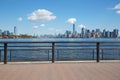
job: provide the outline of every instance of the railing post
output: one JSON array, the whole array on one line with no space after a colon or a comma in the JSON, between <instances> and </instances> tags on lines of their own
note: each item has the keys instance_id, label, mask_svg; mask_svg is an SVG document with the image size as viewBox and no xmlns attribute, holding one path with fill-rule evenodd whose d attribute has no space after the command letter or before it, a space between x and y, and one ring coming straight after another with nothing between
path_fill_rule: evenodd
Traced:
<instances>
[{"instance_id":1,"label":"railing post","mask_svg":"<svg viewBox=\"0 0 120 80\"><path fill-rule=\"evenodd\" d=\"M52 42L52 63L54 63L54 52L55 44L56 43Z\"/></svg>"},{"instance_id":2,"label":"railing post","mask_svg":"<svg viewBox=\"0 0 120 80\"><path fill-rule=\"evenodd\" d=\"M7 64L7 43L4 43L4 64Z\"/></svg>"},{"instance_id":3,"label":"railing post","mask_svg":"<svg viewBox=\"0 0 120 80\"><path fill-rule=\"evenodd\" d=\"M98 41L96 44L96 54L97 52L96 57L96 61L99 62L100 62L100 52L99 54L100 48L100 43Z\"/></svg>"}]
</instances>

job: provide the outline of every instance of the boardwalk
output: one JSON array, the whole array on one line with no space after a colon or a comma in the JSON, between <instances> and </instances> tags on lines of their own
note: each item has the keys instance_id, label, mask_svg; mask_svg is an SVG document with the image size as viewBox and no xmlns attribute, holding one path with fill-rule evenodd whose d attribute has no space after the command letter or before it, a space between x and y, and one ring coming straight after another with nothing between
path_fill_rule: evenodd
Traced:
<instances>
[{"instance_id":1,"label":"boardwalk","mask_svg":"<svg viewBox=\"0 0 120 80\"><path fill-rule=\"evenodd\" d=\"M8 64L6 65L0 64L0 80L120 80L120 62L107 62L103 63L103 62L101 63L89 62L85 62L81 63L52 63L54 64L50 63L34 64Z\"/></svg>"}]
</instances>

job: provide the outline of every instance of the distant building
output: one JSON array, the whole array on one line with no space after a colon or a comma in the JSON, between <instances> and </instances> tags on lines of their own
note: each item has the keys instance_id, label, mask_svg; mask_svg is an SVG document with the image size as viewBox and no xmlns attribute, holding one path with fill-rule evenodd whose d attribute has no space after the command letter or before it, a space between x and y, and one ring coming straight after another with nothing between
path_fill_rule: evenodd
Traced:
<instances>
[{"instance_id":1,"label":"distant building","mask_svg":"<svg viewBox=\"0 0 120 80\"><path fill-rule=\"evenodd\" d=\"M96 32L100 32L100 29L96 29Z\"/></svg>"},{"instance_id":2,"label":"distant building","mask_svg":"<svg viewBox=\"0 0 120 80\"><path fill-rule=\"evenodd\" d=\"M81 37L84 38L85 36L85 28L81 28Z\"/></svg>"},{"instance_id":3,"label":"distant building","mask_svg":"<svg viewBox=\"0 0 120 80\"><path fill-rule=\"evenodd\" d=\"M113 32L113 37L118 37L119 33L119 30L118 29L114 29Z\"/></svg>"},{"instance_id":4,"label":"distant building","mask_svg":"<svg viewBox=\"0 0 120 80\"><path fill-rule=\"evenodd\" d=\"M105 37L110 38L110 31L107 31L106 34L107 36Z\"/></svg>"},{"instance_id":5,"label":"distant building","mask_svg":"<svg viewBox=\"0 0 120 80\"><path fill-rule=\"evenodd\" d=\"M73 37L72 36L72 32L67 30L66 29L65 36L67 38Z\"/></svg>"},{"instance_id":6,"label":"distant building","mask_svg":"<svg viewBox=\"0 0 120 80\"><path fill-rule=\"evenodd\" d=\"M104 28L102 35L103 38L107 37L106 36L106 30Z\"/></svg>"},{"instance_id":7,"label":"distant building","mask_svg":"<svg viewBox=\"0 0 120 80\"><path fill-rule=\"evenodd\" d=\"M112 39L113 35L113 32L110 32L110 36Z\"/></svg>"},{"instance_id":8,"label":"distant building","mask_svg":"<svg viewBox=\"0 0 120 80\"><path fill-rule=\"evenodd\" d=\"M92 30L92 33L95 33L95 30Z\"/></svg>"},{"instance_id":9,"label":"distant building","mask_svg":"<svg viewBox=\"0 0 120 80\"><path fill-rule=\"evenodd\" d=\"M17 28L18 27L14 26L14 35L17 35Z\"/></svg>"},{"instance_id":10,"label":"distant building","mask_svg":"<svg viewBox=\"0 0 120 80\"><path fill-rule=\"evenodd\" d=\"M73 24L73 34L75 34L75 24Z\"/></svg>"},{"instance_id":11,"label":"distant building","mask_svg":"<svg viewBox=\"0 0 120 80\"><path fill-rule=\"evenodd\" d=\"M85 38L90 38L91 36L90 30L86 29L85 32Z\"/></svg>"},{"instance_id":12,"label":"distant building","mask_svg":"<svg viewBox=\"0 0 120 80\"><path fill-rule=\"evenodd\" d=\"M10 35L13 35L13 32L11 32Z\"/></svg>"},{"instance_id":13,"label":"distant building","mask_svg":"<svg viewBox=\"0 0 120 80\"><path fill-rule=\"evenodd\" d=\"M7 29L7 32L6 29L3 33L2 31L2 35L6 36L7 34L9 37L10 33Z\"/></svg>"}]
</instances>

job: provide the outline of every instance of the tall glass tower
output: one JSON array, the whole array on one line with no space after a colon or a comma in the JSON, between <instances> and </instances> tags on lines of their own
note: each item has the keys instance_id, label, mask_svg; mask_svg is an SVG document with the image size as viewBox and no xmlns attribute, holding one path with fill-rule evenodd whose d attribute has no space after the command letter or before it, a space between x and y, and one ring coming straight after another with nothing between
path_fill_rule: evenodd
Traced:
<instances>
[{"instance_id":1,"label":"tall glass tower","mask_svg":"<svg viewBox=\"0 0 120 80\"><path fill-rule=\"evenodd\" d=\"M80 37L84 38L85 36L85 31L84 27L82 28L81 29L81 34L82 36Z\"/></svg>"},{"instance_id":2,"label":"tall glass tower","mask_svg":"<svg viewBox=\"0 0 120 80\"><path fill-rule=\"evenodd\" d=\"M18 27L14 26L14 35L17 35L17 28Z\"/></svg>"},{"instance_id":3,"label":"tall glass tower","mask_svg":"<svg viewBox=\"0 0 120 80\"><path fill-rule=\"evenodd\" d=\"M75 34L75 24L73 24L73 34Z\"/></svg>"}]
</instances>

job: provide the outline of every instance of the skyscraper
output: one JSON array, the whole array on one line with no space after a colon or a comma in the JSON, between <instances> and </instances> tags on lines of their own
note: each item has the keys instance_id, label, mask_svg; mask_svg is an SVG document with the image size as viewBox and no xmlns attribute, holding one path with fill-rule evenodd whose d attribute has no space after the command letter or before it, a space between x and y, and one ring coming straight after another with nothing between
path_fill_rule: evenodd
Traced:
<instances>
[{"instance_id":1,"label":"skyscraper","mask_svg":"<svg viewBox=\"0 0 120 80\"><path fill-rule=\"evenodd\" d=\"M85 29L83 28L81 28L81 37L84 38L85 36Z\"/></svg>"},{"instance_id":2,"label":"skyscraper","mask_svg":"<svg viewBox=\"0 0 120 80\"><path fill-rule=\"evenodd\" d=\"M107 38L110 38L110 31L107 31L106 34L107 34Z\"/></svg>"},{"instance_id":3,"label":"skyscraper","mask_svg":"<svg viewBox=\"0 0 120 80\"><path fill-rule=\"evenodd\" d=\"M113 32L113 37L118 37L119 33L119 30L118 29L114 29Z\"/></svg>"},{"instance_id":4,"label":"skyscraper","mask_svg":"<svg viewBox=\"0 0 120 80\"><path fill-rule=\"evenodd\" d=\"M104 28L102 35L105 39L106 36L106 30Z\"/></svg>"},{"instance_id":5,"label":"skyscraper","mask_svg":"<svg viewBox=\"0 0 120 80\"><path fill-rule=\"evenodd\" d=\"M17 29L15 25L14 28L14 35L17 35Z\"/></svg>"},{"instance_id":6,"label":"skyscraper","mask_svg":"<svg viewBox=\"0 0 120 80\"><path fill-rule=\"evenodd\" d=\"M75 24L73 24L73 34L75 34Z\"/></svg>"},{"instance_id":7,"label":"skyscraper","mask_svg":"<svg viewBox=\"0 0 120 80\"><path fill-rule=\"evenodd\" d=\"M73 24L73 30L72 37L75 37L76 32L75 29L75 24Z\"/></svg>"}]
</instances>

